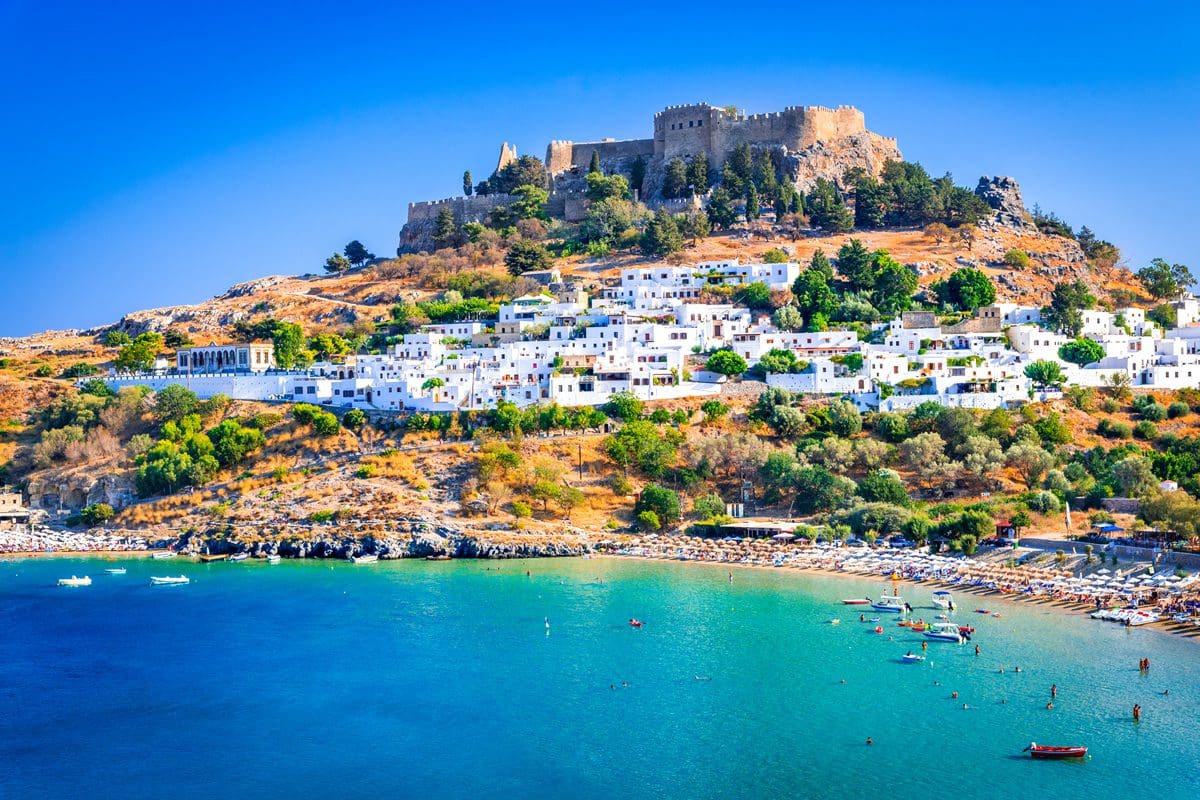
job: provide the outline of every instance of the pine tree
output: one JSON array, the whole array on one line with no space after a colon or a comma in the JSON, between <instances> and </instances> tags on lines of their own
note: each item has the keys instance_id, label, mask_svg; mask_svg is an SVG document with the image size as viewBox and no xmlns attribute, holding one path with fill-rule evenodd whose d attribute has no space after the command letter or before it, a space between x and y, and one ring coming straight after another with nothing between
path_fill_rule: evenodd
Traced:
<instances>
[{"instance_id":1,"label":"pine tree","mask_svg":"<svg viewBox=\"0 0 1200 800\"><path fill-rule=\"evenodd\" d=\"M663 182L662 193L663 197L668 199L682 197L686 194L688 183L687 168L681 159L676 158L669 162L666 169Z\"/></svg>"},{"instance_id":2,"label":"pine tree","mask_svg":"<svg viewBox=\"0 0 1200 800\"><path fill-rule=\"evenodd\" d=\"M754 185L751 183L748 188L746 196L746 217L748 221L758 219L760 215L760 205L758 192Z\"/></svg>"},{"instance_id":3,"label":"pine tree","mask_svg":"<svg viewBox=\"0 0 1200 800\"><path fill-rule=\"evenodd\" d=\"M465 196L472 196L473 180L470 170L466 170L463 174L463 191Z\"/></svg>"},{"instance_id":4,"label":"pine tree","mask_svg":"<svg viewBox=\"0 0 1200 800\"><path fill-rule=\"evenodd\" d=\"M688 180L692 187L695 193L702 194L706 192L709 187L709 167L707 153L703 151L695 155L688 167Z\"/></svg>"},{"instance_id":5,"label":"pine tree","mask_svg":"<svg viewBox=\"0 0 1200 800\"><path fill-rule=\"evenodd\" d=\"M601 173L600 159L598 151L593 149L588 170L588 174Z\"/></svg>"},{"instance_id":6,"label":"pine tree","mask_svg":"<svg viewBox=\"0 0 1200 800\"><path fill-rule=\"evenodd\" d=\"M432 237L434 244L440 248L453 246L458 243L459 231L453 212L449 206L443 206L438 212L435 224L435 230Z\"/></svg>"},{"instance_id":7,"label":"pine tree","mask_svg":"<svg viewBox=\"0 0 1200 800\"><path fill-rule=\"evenodd\" d=\"M634 161L631 166L630 175L630 189L639 196L641 195L644 180L646 172L646 163L644 158L639 155Z\"/></svg>"}]
</instances>

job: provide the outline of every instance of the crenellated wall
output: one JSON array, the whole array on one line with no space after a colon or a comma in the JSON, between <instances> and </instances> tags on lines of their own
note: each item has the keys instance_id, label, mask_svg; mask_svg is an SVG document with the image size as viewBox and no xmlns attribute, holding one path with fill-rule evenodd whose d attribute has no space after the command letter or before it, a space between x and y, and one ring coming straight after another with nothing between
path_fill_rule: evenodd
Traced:
<instances>
[{"instance_id":1,"label":"crenellated wall","mask_svg":"<svg viewBox=\"0 0 1200 800\"><path fill-rule=\"evenodd\" d=\"M589 166L593 151L597 152L602 162L636 158L640 155L648 161L655 155L654 140L650 139L620 140L606 139L599 142L590 142L578 143L567 140L555 140L548 145L545 163L550 174L554 175L575 168L585 169Z\"/></svg>"}]
</instances>

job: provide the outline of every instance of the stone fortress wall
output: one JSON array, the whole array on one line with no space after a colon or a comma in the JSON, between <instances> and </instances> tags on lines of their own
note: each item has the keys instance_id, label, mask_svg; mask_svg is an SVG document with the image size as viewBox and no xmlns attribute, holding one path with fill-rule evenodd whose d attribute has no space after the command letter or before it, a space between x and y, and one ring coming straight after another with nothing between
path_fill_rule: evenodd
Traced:
<instances>
[{"instance_id":1,"label":"stone fortress wall","mask_svg":"<svg viewBox=\"0 0 1200 800\"><path fill-rule=\"evenodd\" d=\"M583 194L585 173L594 152L598 154L604 172L629 175L637 157L646 160L647 172L642 199L654 206L661 204L659 195L665 165L674 158L688 159L704 151L712 169L719 170L735 148L744 143L756 148L780 148L787 153L791 178L802 189L818 176L837 177L849 166L860 166L875 174L887 159L901 157L895 140L866 130L864 113L853 107L790 106L779 112L751 114L701 103L667 107L653 116L653 138L624 140L606 139L596 142L550 141L544 158L551 192L548 209L552 215L574 221L581 218L586 204ZM407 224L401 234L400 252L426 248L438 212L448 204L459 223L483 220L491 209L514 202L507 194L409 203ZM516 150L503 145L499 167L516 158Z\"/></svg>"}]
</instances>

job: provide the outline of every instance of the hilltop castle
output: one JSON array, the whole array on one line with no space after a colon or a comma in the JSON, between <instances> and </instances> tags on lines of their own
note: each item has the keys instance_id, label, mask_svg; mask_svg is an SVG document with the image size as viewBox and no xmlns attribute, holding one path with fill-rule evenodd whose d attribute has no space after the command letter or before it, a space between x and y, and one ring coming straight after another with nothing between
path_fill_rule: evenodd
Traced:
<instances>
[{"instance_id":1,"label":"hilltop castle","mask_svg":"<svg viewBox=\"0 0 1200 800\"><path fill-rule=\"evenodd\" d=\"M748 115L735 109L704 104L670 106L653 115L653 138L628 140L605 139L597 142L550 141L544 159L551 194L548 209L550 215L570 221L581 219L586 205L584 176L595 152L605 172L629 176L639 158L645 163L645 179L638 189L640 199L653 207L679 205L680 201L664 200L660 194L665 166L676 157L686 161L704 152L712 169L719 170L736 147L745 144L756 150L776 150L782 157L786 175L800 190L808 189L817 178L839 179L845 170L855 166L877 175L886 160L902 158L895 140L866 130L864 114L854 107L791 106L779 112ZM508 195L486 195L408 204L408 220L400 236L400 252L429 249L433 223L440 209L449 205L459 223L482 220L493 208L513 202ZM515 149L506 144L502 147L498 169L516 158Z\"/></svg>"}]
</instances>

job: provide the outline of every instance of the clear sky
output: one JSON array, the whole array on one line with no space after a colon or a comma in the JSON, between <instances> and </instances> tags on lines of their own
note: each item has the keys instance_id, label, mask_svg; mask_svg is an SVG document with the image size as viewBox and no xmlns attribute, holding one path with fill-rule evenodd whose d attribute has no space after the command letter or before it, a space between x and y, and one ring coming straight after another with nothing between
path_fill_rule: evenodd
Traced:
<instances>
[{"instance_id":1,"label":"clear sky","mask_svg":"<svg viewBox=\"0 0 1200 800\"><path fill-rule=\"evenodd\" d=\"M869 128L897 138L905 156L971 187L982 174L1008 174L1020 180L1026 200L1119 244L1135 269L1156 255L1200 268L1196 231L1200 177L1200 13L1183 4L956 3L939 12L926 3L673 4L481 3L149 2L61 3L50 0L0 0L0 103L0 269L6 290L0 308L0 336L111 323L129 310L201 301L240 281L268 274L319 272L326 256L356 237L379 255L393 254L409 201L456 195L464 168L485 178L504 140L541 157L548 140L649 137L652 114L664 105L703 101L761 112L798 104L854 104L865 111Z\"/></svg>"}]
</instances>

